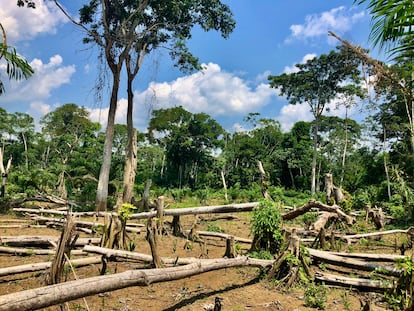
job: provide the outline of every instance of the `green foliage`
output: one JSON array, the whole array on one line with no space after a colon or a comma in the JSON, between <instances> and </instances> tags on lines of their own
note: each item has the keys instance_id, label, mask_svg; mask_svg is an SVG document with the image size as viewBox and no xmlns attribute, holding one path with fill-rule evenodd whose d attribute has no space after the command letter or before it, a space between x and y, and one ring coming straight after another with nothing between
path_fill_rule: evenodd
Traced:
<instances>
[{"instance_id":1,"label":"green foliage","mask_svg":"<svg viewBox=\"0 0 414 311\"><path fill-rule=\"evenodd\" d=\"M260 250L258 251L250 251L248 254L250 257L260 259L268 260L272 260L274 259L274 255L270 252L266 250Z\"/></svg>"},{"instance_id":2,"label":"green foliage","mask_svg":"<svg viewBox=\"0 0 414 311\"><path fill-rule=\"evenodd\" d=\"M309 284L308 284L305 290L304 296L305 306L314 308L318 308L320 310L325 310L325 304L327 300L327 288L324 284L320 285L317 285L313 283Z\"/></svg>"},{"instance_id":3,"label":"green foliage","mask_svg":"<svg viewBox=\"0 0 414 311\"><path fill-rule=\"evenodd\" d=\"M119 208L118 213L118 214L121 219L124 223L129 219L133 213L134 210L136 210L136 207L133 205L129 203L125 203Z\"/></svg>"},{"instance_id":4,"label":"green foliage","mask_svg":"<svg viewBox=\"0 0 414 311\"><path fill-rule=\"evenodd\" d=\"M280 210L277 203L267 200L262 200L258 206L254 208L250 226L251 232L255 238L252 246L252 250L260 250L262 249L274 253L278 252L284 240L281 228L282 222L282 218Z\"/></svg>"},{"instance_id":5,"label":"green foliage","mask_svg":"<svg viewBox=\"0 0 414 311\"><path fill-rule=\"evenodd\" d=\"M209 224L207 230L207 231L212 232L222 233L223 231L219 226L211 224Z\"/></svg>"}]
</instances>

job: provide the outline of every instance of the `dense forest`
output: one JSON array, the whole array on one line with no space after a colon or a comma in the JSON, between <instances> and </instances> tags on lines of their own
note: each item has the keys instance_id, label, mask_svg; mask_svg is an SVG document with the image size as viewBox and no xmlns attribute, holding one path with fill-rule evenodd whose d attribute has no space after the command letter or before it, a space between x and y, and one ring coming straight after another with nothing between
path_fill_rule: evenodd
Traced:
<instances>
[{"instance_id":1,"label":"dense forest","mask_svg":"<svg viewBox=\"0 0 414 311\"><path fill-rule=\"evenodd\" d=\"M253 201L261 198L261 177L257 162L261 162L266 173L265 184L271 196L277 199L281 191L300 192L310 195L311 171L313 147L313 129L315 122L297 122L289 132L283 133L277 121L251 113L244 119L249 130L232 133L226 132L218 122L205 113L193 114L178 106L174 108L154 110L147 131L137 135L137 172L135 180L135 201L139 200L147 181L152 180L151 192L154 196L168 194L177 199L186 195L192 195L204 202L210 197L224 197L223 179L226 185L229 200L242 201ZM105 134L99 124L91 121L86 109L75 104L65 104L44 116L41 121L41 131L36 132L33 117L22 113L10 113L0 108L2 155L3 167L1 196L4 204L13 197L32 196L39 192L57 195L93 208ZM330 116L321 116L318 134L317 177L317 192L324 191L324 175L329 172L333 174L335 183L352 194L354 207L381 206L400 219L407 219L411 214L412 153L406 128L407 118L397 98L387 94L390 99L382 104L383 108L370 118L370 123L360 124L353 120ZM111 207L115 204L117 194L122 191L122 185L127 135L126 125L116 124L115 130L109 188Z\"/></svg>"},{"instance_id":2,"label":"dense forest","mask_svg":"<svg viewBox=\"0 0 414 311\"><path fill-rule=\"evenodd\" d=\"M279 122L252 112L244 118L246 130L229 133L212 117L204 113L192 113L179 106L153 111L147 130L139 134L132 124L133 99L132 84L146 55L164 44L170 44L171 56L183 73L201 69L198 59L188 51L186 40L191 37L190 30L196 25L207 31L217 31L226 39L236 26L230 8L222 3L199 3L191 7L188 1L155 5L148 12L134 2L127 4L107 2L101 9L109 13L103 17L94 1L81 7L77 21L65 12L70 21L85 32L84 42L100 49L115 81L128 78L128 111L127 124L114 124L119 84L112 85L107 128L103 129L91 120L87 110L79 103L70 103L60 106L43 117L38 128L31 116L23 113L10 113L0 108L0 166L2 177L1 197L3 203L16 198L43 193L53 194L79 203L85 208L100 210L115 207L118 200L138 202L147 184L153 195L169 194L176 199L190 194L205 202L210 197L219 197L227 200L252 201L261 197L265 191L276 200L281 192L302 193L315 197L323 193L325 173L332 173L335 184L352 195L353 208L380 206L397 218L406 221L412 218L413 206L412 198L414 137L413 114L411 33L404 28L396 34L394 25L381 24L381 19L393 15L374 1L368 6L375 22L372 32L378 43L395 42L392 66L369 57L369 51L353 46L339 38L337 49L296 66L297 72L268 77L269 87L275 88L292 104L307 103L314 118L312 122L299 121L287 132L282 132ZM29 78L33 72L26 60L14 57L16 51L3 42L1 56L9 65L7 75L11 79ZM364 120L354 120L326 114L332 100L347 111L359 103L368 117ZM36 9L35 1L17 1L18 6ZM179 9L189 12L178 17L168 13ZM396 24L407 15L394 15ZM137 25L148 32L136 32ZM2 28L4 39L7 31Z\"/></svg>"}]
</instances>

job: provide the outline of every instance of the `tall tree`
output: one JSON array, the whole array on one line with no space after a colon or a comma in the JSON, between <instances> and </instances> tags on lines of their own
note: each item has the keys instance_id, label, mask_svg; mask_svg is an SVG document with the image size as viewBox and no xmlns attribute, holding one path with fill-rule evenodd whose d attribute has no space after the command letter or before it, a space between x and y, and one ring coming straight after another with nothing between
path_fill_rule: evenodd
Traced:
<instances>
[{"instance_id":1,"label":"tall tree","mask_svg":"<svg viewBox=\"0 0 414 311\"><path fill-rule=\"evenodd\" d=\"M178 187L189 186L194 189L198 187L200 178L208 172L213 159L213 152L222 146L222 138L225 132L223 128L213 119L205 113L200 113L192 114L181 107L177 107L157 110L153 111L153 115L148 129L151 141L157 140L165 149L166 155L168 183Z\"/></svg>"},{"instance_id":2,"label":"tall tree","mask_svg":"<svg viewBox=\"0 0 414 311\"><path fill-rule=\"evenodd\" d=\"M76 150L82 146L86 137L94 134L99 129L99 125L90 121L88 111L83 107L79 107L74 104L66 104L45 115L40 122L43 126L42 130L44 134L48 136L51 147L51 153L55 158L55 169L58 176L57 185L57 193L63 197L67 197L67 192L65 179L68 174L69 162Z\"/></svg>"},{"instance_id":3,"label":"tall tree","mask_svg":"<svg viewBox=\"0 0 414 311\"><path fill-rule=\"evenodd\" d=\"M183 69L189 69L200 68L198 61L187 49L186 40L191 38L191 30L196 24L206 31L218 29L225 38L231 33L234 27L234 21L229 7L217 0L200 0L196 1L190 0L170 1L162 0L151 0L134 1L130 0L118 1L103 0L103 1L92 0L80 10L80 22L74 22L82 27L87 31L88 37L86 41L95 43L103 49L105 58L113 76L112 90L107 125L103 159L96 198L96 210L105 210L107 202L109 173L111 158L111 151L114 128L114 119L117 106L117 98L119 87L121 69L125 61L129 59L131 51L135 53L135 60L138 67L133 68L128 74L136 75L143 57L151 51L162 46L168 46L171 56L179 67ZM132 114L132 109L128 109L129 113Z\"/></svg>"},{"instance_id":4,"label":"tall tree","mask_svg":"<svg viewBox=\"0 0 414 311\"><path fill-rule=\"evenodd\" d=\"M313 196L316 190L316 171L318 148L318 140L319 122L321 117L325 110L326 105L338 96L345 95L351 96L356 95L362 97L363 93L359 85L360 77L360 72L358 68L360 61L356 54L350 49L340 45L336 51L332 51L328 54L322 54L320 57L309 60L304 64L296 64L298 71L293 73L276 76L269 76L269 83L272 88L280 88L280 93L288 98L290 104L297 104L304 103L308 104L315 120L315 124L313 134L313 142L314 142L312 163L311 190Z\"/></svg>"}]
</instances>

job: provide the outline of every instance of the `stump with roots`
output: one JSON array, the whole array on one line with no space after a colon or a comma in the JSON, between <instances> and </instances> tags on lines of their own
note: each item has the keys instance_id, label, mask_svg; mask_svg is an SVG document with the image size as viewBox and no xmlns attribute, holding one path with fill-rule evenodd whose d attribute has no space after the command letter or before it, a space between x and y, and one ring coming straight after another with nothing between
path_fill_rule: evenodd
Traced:
<instances>
[{"instance_id":1,"label":"stump with roots","mask_svg":"<svg viewBox=\"0 0 414 311\"><path fill-rule=\"evenodd\" d=\"M268 274L268 280L277 279L279 282L277 286L280 287L284 286L285 289L289 289L292 285L299 281L304 273L308 279L312 278L308 265L307 260L304 255L303 251L301 251L299 238L296 233L294 228L287 238L287 245L285 249L281 251L279 256L278 256Z\"/></svg>"}]
</instances>

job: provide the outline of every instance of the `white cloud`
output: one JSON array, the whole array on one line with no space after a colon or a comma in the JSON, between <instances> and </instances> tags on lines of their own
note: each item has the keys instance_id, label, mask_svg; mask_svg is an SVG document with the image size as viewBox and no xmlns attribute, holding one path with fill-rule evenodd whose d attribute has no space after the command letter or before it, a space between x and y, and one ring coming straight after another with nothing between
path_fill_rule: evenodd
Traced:
<instances>
[{"instance_id":1,"label":"white cloud","mask_svg":"<svg viewBox=\"0 0 414 311\"><path fill-rule=\"evenodd\" d=\"M55 55L50 58L48 63L43 63L43 61L39 59L33 59L30 63L35 72L29 79L17 82L13 81L3 80L6 88L6 92L4 96L2 96L2 101L6 102L31 101L40 101L50 97L51 93L54 89L57 89L64 84L69 83L72 76L76 70L74 65L64 66L62 57L59 55Z\"/></svg>"},{"instance_id":2,"label":"white cloud","mask_svg":"<svg viewBox=\"0 0 414 311\"><path fill-rule=\"evenodd\" d=\"M286 66L282 72L288 74L298 72L299 70L295 65L290 66ZM306 54L302 59L300 63L303 64L305 64L307 61L312 59L316 57L317 55L313 53L308 53L310 54Z\"/></svg>"},{"instance_id":3,"label":"white cloud","mask_svg":"<svg viewBox=\"0 0 414 311\"><path fill-rule=\"evenodd\" d=\"M90 114L90 119L94 122L98 122L102 125L102 129L106 128L107 121L109 109L109 107L104 107L106 108L93 108L91 109L87 108ZM122 98L118 100L117 108L115 118L115 123L118 124L126 124L127 107L128 103L126 98ZM137 127L136 123L134 126Z\"/></svg>"},{"instance_id":4,"label":"white cloud","mask_svg":"<svg viewBox=\"0 0 414 311\"><path fill-rule=\"evenodd\" d=\"M308 104L298 104L294 105L290 104L286 104L281 108L280 113L276 119L280 122L282 131L286 132L291 130L294 124L299 121L304 121L309 122L313 120L313 117Z\"/></svg>"},{"instance_id":5,"label":"white cloud","mask_svg":"<svg viewBox=\"0 0 414 311\"><path fill-rule=\"evenodd\" d=\"M58 25L68 22L67 18L64 16L52 1L36 1L36 9L22 8L17 7L16 1L4 0L0 0L0 20L6 32L9 44L14 45L15 42L32 39L42 33L47 33L52 34L56 33Z\"/></svg>"},{"instance_id":6,"label":"white cloud","mask_svg":"<svg viewBox=\"0 0 414 311\"><path fill-rule=\"evenodd\" d=\"M242 115L252 111L257 111L262 107L269 103L271 97L276 95L276 90L270 88L267 84L263 83L253 86L249 82L242 79L235 74L223 71L218 64L210 63L204 66L204 70L191 75L178 78L172 82L154 83L154 82L149 85L148 89L141 93L135 94L136 101L141 104L146 102L146 107L154 109L166 108L176 106L183 106L183 108L193 113L205 112L213 117L231 115Z\"/></svg>"},{"instance_id":7,"label":"white cloud","mask_svg":"<svg viewBox=\"0 0 414 311\"><path fill-rule=\"evenodd\" d=\"M351 9L348 9L342 6L334 8L329 11L323 12L319 14L315 14L307 15L303 24L290 25L291 34L285 42L290 42L296 39L308 39L328 35L328 30L335 32L342 33L349 31L356 22L360 21L365 16L364 12L355 12ZM328 38L328 42L333 43L334 41Z\"/></svg>"}]
</instances>

